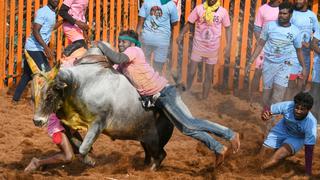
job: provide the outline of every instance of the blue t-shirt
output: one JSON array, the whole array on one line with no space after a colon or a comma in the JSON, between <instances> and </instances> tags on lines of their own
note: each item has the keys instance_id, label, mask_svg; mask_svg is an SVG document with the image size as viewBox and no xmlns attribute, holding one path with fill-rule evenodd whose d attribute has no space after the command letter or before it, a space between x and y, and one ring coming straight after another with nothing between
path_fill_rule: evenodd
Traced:
<instances>
[{"instance_id":1,"label":"blue t-shirt","mask_svg":"<svg viewBox=\"0 0 320 180\"><path fill-rule=\"evenodd\" d=\"M171 23L177 22L179 18L178 15L177 8L174 2L170 1L162 6L160 0L145 0L141 8L140 7L139 15L140 17L144 17L145 19L142 32L142 40L145 44L154 45L165 45L165 46L170 44L171 32Z\"/></svg>"},{"instance_id":2,"label":"blue t-shirt","mask_svg":"<svg viewBox=\"0 0 320 180\"><path fill-rule=\"evenodd\" d=\"M313 37L314 38L318 39L319 40L318 43L319 48L320 46L320 29L318 29L318 30L314 32ZM314 51L314 55L319 57L320 55L320 54L319 54ZM319 58L314 58L314 61L319 60Z\"/></svg>"},{"instance_id":3,"label":"blue t-shirt","mask_svg":"<svg viewBox=\"0 0 320 180\"><path fill-rule=\"evenodd\" d=\"M301 48L302 46L300 32L298 28L295 25L291 24L291 25L287 27L283 27L279 25L277 21L273 21L268 23L267 23L265 27L264 27L260 36L260 38L266 41L266 43L264 47L265 58L273 62L278 63L279 63L290 60L294 58L297 58L296 49L297 48Z\"/></svg>"},{"instance_id":4,"label":"blue t-shirt","mask_svg":"<svg viewBox=\"0 0 320 180\"><path fill-rule=\"evenodd\" d=\"M317 17L312 11L308 10L305 12L298 11L294 10L290 21L293 24L298 27L301 33L302 38L303 42L307 42L307 43L311 41L311 35L318 30L319 30L319 26L318 22Z\"/></svg>"},{"instance_id":5,"label":"blue t-shirt","mask_svg":"<svg viewBox=\"0 0 320 180\"><path fill-rule=\"evenodd\" d=\"M277 114L282 114L283 118L273 127L273 130L282 132L285 131L288 135L300 138L304 138L304 144L307 145L313 145L316 143L317 135L317 121L315 117L313 116L311 112L309 112L305 119L301 120L296 120L294 116L294 105L295 105L293 101L284 101L286 102L282 102L271 105L271 112L276 115Z\"/></svg>"},{"instance_id":6,"label":"blue t-shirt","mask_svg":"<svg viewBox=\"0 0 320 180\"><path fill-rule=\"evenodd\" d=\"M51 10L48 6L45 6L37 10L35 18L34 23L40 24L42 26L40 30L40 34L45 43L48 44L50 40L52 31L56 22L56 16L55 12ZM25 49L31 51L43 51L44 48L41 46L39 42L35 39L34 35L31 35L27 40L26 42Z\"/></svg>"}]
</instances>

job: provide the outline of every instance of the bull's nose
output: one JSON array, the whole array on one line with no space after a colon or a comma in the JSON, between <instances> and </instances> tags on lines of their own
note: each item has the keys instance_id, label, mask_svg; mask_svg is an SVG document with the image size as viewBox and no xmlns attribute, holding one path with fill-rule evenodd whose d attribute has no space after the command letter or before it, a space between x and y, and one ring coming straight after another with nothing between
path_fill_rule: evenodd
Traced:
<instances>
[{"instance_id":1,"label":"bull's nose","mask_svg":"<svg viewBox=\"0 0 320 180\"><path fill-rule=\"evenodd\" d=\"M41 127L42 126L42 122L41 121L33 120L35 126Z\"/></svg>"}]
</instances>

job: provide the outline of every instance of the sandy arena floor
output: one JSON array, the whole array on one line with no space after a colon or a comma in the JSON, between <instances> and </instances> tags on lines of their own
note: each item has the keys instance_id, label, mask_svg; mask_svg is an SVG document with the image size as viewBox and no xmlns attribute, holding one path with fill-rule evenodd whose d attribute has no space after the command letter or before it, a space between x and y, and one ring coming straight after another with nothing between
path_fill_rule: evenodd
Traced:
<instances>
[{"instance_id":1,"label":"sandy arena floor","mask_svg":"<svg viewBox=\"0 0 320 180\"><path fill-rule=\"evenodd\" d=\"M0 96L0 180L5 179L105 179L113 180L118 179L221 179L308 179L304 174L304 151L299 152L297 155L286 160L280 165L263 173L259 168L259 162L255 159L263 140L263 130L264 124L259 118L261 110L259 105L255 102L250 105L247 101L231 95L226 95L222 94L217 91L212 91L207 101L197 101L197 97L201 89L201 85L195 85L191 93L184 94L183 98L195 116L201 118L208 119L220 123L233 129L241 134L241 149L239 153L228 156L222 166L215 168L215 156L206 147L190 137L183 136L179 131L175 130L171 139L165 148L168 155L162 164L162 168L156 172L153 172L143 165L143 150L138 142L132 141L121 141L119 140L113 141L105 135L100 136L94 145L94 156L97 161L95 168L86 167L76 160L70 164L65 165L49 166L41 171L37 171L30 174L24 173L23 170L33 157L43 157L55 153L58 149L47 135L45 128L38 128L33 125L32 120L32 106L28 98L23 98L21 102L17 105L11 104L11 97L12 89L8 95L6 89ZM313 169L316 179L320 179L320 149L318 144L315 150ZM224 144L229 145L227 141L221 140Z\"/></svg>"}]
</instances>

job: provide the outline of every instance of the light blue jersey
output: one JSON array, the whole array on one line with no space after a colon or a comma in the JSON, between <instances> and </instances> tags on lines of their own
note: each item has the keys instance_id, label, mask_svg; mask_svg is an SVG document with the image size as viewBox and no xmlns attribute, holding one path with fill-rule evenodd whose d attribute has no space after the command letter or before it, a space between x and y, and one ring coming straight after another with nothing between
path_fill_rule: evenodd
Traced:
<instances>
[{"instance_id":1,"label":"light blue jersey","mask_svg":"<svg viewBox=\"0 0 320 180\"><path fill-rule=\"evenodd\" d=\"M319 54L314 51L314 64L312 74L312 82L320 83L320 54ZM315 32L313 38L317 38L315 39L319 40L318 43L319 48L320 46L320 32L319 30Z\"/></svg>"},{"instance_id":2,"label":"light blue jersey","mask_svg":"<svg viewBox=\"0 0 320 180\"><path fill-rule=\"evenodd\" d=\"M299 28L302 38L303 41L308 43L312 40L311 39L313 32L315 32L319 30L319 26L318 22L317 17L312 11L308 10L305 12L298 11L294 10L290 22Z\"/></svg>"},{"instance_id":3,"label":"light blue jersey","mask_svg":"<svg viewBox=\"0 0 320 180\"><path fill-rule=\"evenodd\" d=\"M281 63L297 57L296 50L296 48L301 48L302 46L301 42L301 38L299 30L297 27L291 24L291 25L287 27L283 27L279 25L277 21L272 21L274 22L269 22L264 28L262 31L260 38L266 41L266 43L264 47L265 58L275 63Z\"/></svg>"},{"instance_id":4,"label":"light blue jersey","mask_svg":"<svg viewBox=\"0 0 320 180\"><path fill-rule=\"evenodd\" d=\"M56 16L55 12L51 10L48 6L45 6L37 10L35 18L34 23L40 24L42 26L40 30L40 34L45 43L48 44L50 40L52 31L56 22ZM43 51L44 48L41 46L39 42L35 39L34 35L31 35L27 40L26 42L25 49L29 51Z\"/></svg>"},{"instance_id":5,"label":"light blue jersey","mask_svg":"<svg viewBox=\"0 0 320 180\"><path fill-rule=\"evenodd\" d=\"M139 12L139 16L145 18L142 33L142 40L144 44L151 45L157 45L167 46L170 44L171 32L171 23L177 22L179 18L178 15L177 8L174 2L170 1L162 6L160 0L145 0Z\"/></svg>"},{"instance_id":6,"label":"light blue jersey","mask_svg":"<svg viewBox=\"0 0 320 180\"><path fill-rule=\"evenodd\" d=\"M293 101L287 101L271 105L271 112L276 115L278 114L282 114L283 118L273 127L271 131L276 132L284 132L290 136L297 138L303 138L304 140L304 144L307 145L313 145L316 143L317 135L317 121L315 117L313 116L311 112L309 112L306 118L302 120L296 120L294 116L294 105L295 105Z\"/></svg>"}]
</instances>

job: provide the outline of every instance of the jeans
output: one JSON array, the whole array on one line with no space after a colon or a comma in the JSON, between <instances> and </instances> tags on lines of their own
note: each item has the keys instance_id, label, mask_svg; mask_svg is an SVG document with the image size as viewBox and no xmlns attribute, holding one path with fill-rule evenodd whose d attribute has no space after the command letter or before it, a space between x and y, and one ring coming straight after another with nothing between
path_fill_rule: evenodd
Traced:
<instances>
[{"instance_id":1,"label":"jeans","mask_svg":"<svg viewBox=\"0 0 320 180\"><path fill-rule=\"evenodd\" d=\"M26 60L24 60L23 73L23 74L21 78L13 96L13 100L15 101L19 101L22 94L22 93L30 80L32 79L31 74L32 76L32 72ZM28 51L29 54L33 59L41 71L49 71L50 69L50 67L47 58L43 52L41 51Z\"/></svg>"},{"instance_id":2,"label":"jeans","mask_svg":"<svg viewBox=\"0 0 320 180\"><path fill-rule=\"evenodd\" d=\"M227 140L231 140L234 136L234 132L230 129L221 125L207 120L203 120L194 118L188 108L184 103L181 98L181 97L177 91L175 86L167 86L159 93L161 93L160 97L156 100L156 106L162 109L166 115L178 130L184 134L200 141L206 145L209 149L216 153L221 153L223 149L223 145L210 136L207 132L212 133L219 137L223 138Z\"/></svg>"}]
</instances>

